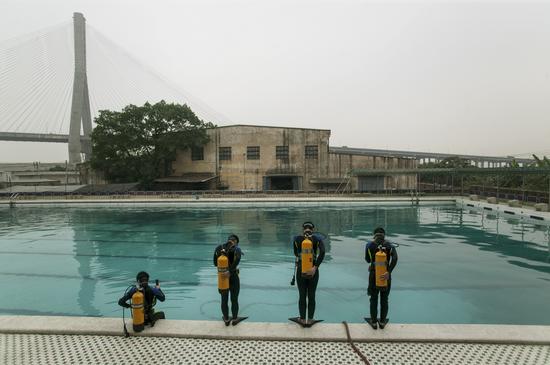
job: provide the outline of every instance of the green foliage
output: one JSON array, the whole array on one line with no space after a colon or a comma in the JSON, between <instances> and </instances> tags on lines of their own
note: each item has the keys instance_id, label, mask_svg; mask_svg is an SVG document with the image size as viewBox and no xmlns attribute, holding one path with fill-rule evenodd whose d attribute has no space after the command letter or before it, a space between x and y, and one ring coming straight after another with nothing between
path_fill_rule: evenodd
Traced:
<instances>
[{"instance_id":1,"label":"green foliage","mask_svg":"<svg viewBox=\"0 0 550 365\"><path fill-rule=\"evenodd\" d=\"M550 161L545 155L541 160L538 156L534 155L533 155L533 157L535 160L533 167L550 167Z\"/></svg>"},{"instance_id":2,"label":"green foliage","mask_svg":"<svg viewBox=\"0 0 550 365\"><path fill-rule=\"evenodd\" d=\"M544 191L548 190L548 177L543 175L527 175L523 176L517 175L510 175L506 176L503 176L499 182L499 185L503 187L521 189L539 191ZM532 155L535 161L528 166L532 168L550 168L550 161L545 155L542 159L535 155ZM514 159L509 167L514 168L520 168L519 164Z\"/></svg>"},{"instance_id":3,"label":"green foliage","mask_svg":"<svg viewBox=\"0 0 550 365\"><path fill-rule=\"evenodd\" d=\"M457 157L449 157L437 162L431 162L418 166L421 168L475 168L468 160ZM453 181L450 176L424 176L420 175L420 181L424 183L431 184L442 184L444 185L457 184L457 182ZM482 177L468 176L463 179L465 185L476 185L482 182L481 181Z\"/></svg>"},{"instance_id":4,"label":"green foliage","mask_svg":"<svg viewBox=\"0 0 550 365\"><path fill-rule=\"evenodd\" d=\"M56 172L57 171L66 171L66 168L62 166L58 165L55 165L55 166L48 169L50 171Z\"/></svg>"},{"instance_id":5,"label":"green foliage","mask_svg":"<svg viewBox=\"0 0 550 365\"><path fill-rule=\"evenodd\" d=\"M96 126L92 133L92 144L93 152L91 162L92 168L103 172L109 181L118 183L140 181L145 187L156 179L168 173L170 163L176 158L176 150L202 146L209 141L205 129L215 127L212 123L201 121L188 106L161 101L155 104L146 103L142 106L128 105L121 112L102 110L95 120Z\"/></svg>"},{"instance_id":6,"label":"green foliage","mask_svg":"<svg viewBox=\"0 0 550 365\"><path fill-rule=\"evenodd\" d=\"M428 162L430 163L420 165L420 168L471 168L473 167L469 161L458 157L449 157L444 159L439 162Z\"/></svg>"},{"instance_id":7,"label":"green foliage","mask_svg":"<svg viewBox=\"0 0 550 365\"><path fill-rule=\"evenodd\" d=\"M528 175L508 174L510 175L503 174L497 177L496 175L478 175L474 174L463 176L461 182L466 187L473 185L478 185L490 187L494 187L499 186L505 188L544 191L548 191L548 177L543 175ZM430 162L419 166L421 168L476 168L467 160L458 158L458 156L444 159L437 163ZM438 176L434 177L420 175L421 182L432 184L450 184L450 177L446 176ZM546 157L539 158L537 155L532 155L535 161L527 167L531 167L550 168L550 160ZM508 164L507 168L521 168L521 166L514 160Z\"/></svg>"}]
</instances>

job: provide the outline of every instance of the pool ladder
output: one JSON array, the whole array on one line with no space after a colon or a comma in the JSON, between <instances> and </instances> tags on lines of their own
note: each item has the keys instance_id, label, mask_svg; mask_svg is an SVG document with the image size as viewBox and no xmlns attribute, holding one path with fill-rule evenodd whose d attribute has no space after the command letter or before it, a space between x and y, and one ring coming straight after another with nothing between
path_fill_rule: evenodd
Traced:
<instances>
[{"instance_id":1,"label":"pool ladder","mask_svg":"<svg viewBox=\"0 0 550 365\"><path fill-rule=\"evenodd\" d=\"M9 200L9 204L10 208L14 208L16 205L16 201L20 194L18 193L14 193L10 195Z\"/></svg>"},{"instance_id":2,"label":"pool ladder","mask_svg":"<svg viewBox=\"0 0 550 365\"><path fill-rule=\"evenodd\" d=\"M347 172L343 179L338 186L336 190L336 194L344 194L347 192L351 192L351 176L349 172Z\"/></svg>"},{"instance_id":3,"label":"pool ladder","mask_svg":"<svg viewBox=\"0 0 550 365\"><path fill-rule=\"evenodd\" d=\"M410 193L411 195L411 201L412 205L419 205L419 196L418 191L414 191L412 189Z\"/></svg>"}]
</instances>

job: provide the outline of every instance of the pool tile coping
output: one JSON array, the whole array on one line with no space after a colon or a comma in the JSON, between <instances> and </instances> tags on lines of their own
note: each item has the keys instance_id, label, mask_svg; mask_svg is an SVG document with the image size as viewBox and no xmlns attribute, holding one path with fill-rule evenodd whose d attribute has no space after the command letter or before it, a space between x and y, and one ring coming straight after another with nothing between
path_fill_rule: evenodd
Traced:
<instances>
[{"instance_id":1,"label":"pool tile coping","mask_svg":"<svg viewBox=\"0 0 550 365\"><path fill-rule=\"evenodd\" d=\"M513 344L550 345L550 326L534 325L496 325L462 324L390 324L383 330L373 330L367 324L349 323L350 333L354 342L430 342ZM137 334L132 331L131 321L127 319L127 327L131 336L174 337L209 339L241 340L290 341L347 341L344 325L340 323L320 323L309 329L304 329L293 323L243 322L237 326L225 326L222 321L176 320L160 320L155 326ZM122 318L45 316L0 316L0 333L80 335L123 336Z\"/></svg>"}]
</instances>

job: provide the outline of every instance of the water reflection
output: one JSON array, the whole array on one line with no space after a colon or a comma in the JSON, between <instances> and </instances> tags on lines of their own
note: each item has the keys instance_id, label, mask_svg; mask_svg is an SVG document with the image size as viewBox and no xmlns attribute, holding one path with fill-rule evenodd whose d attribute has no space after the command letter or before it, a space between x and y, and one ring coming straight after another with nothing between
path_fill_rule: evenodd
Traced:
<instances>
[{"instance_id":1,"label":"water reflection","mask_svg":"<svg viewBox=\"0 0 550 365\"><path fill-rule=\"evenodd\" d=\"M300 232L303 221L314 221L317 230L327 236L325 264L320 268L319 312L327 321L358 320L351 317L367 309L366 288L367 266L364 261L364 246L376 226L384 226L390 239L400 244L400 260L392 293L394 318L407 322L483 323L510 293L522 293L532 299L531 306L538 306L547 298L542 293L550 281L550 247L549 228L511 219L457 209L453 206L378 206L325 208L316 206L287 208L215 208L193 209L173 207L165 208L18 208L14 211L0 210L1 277L8 283L7 291L19 289L16 305L0 298L0 313L13 313L14 306L27 313L56 313L113 316L119 313L116 301L140 270L149 271L152 279L159 278L169 299L162 305L171 318L200 319L216 319L219 315L219 296L216 289L216 272L212 264L212 252L231 232L239 235L245 255L241 266L242 306L257 320L286 320L289 310L294 314L297 297L296 287L289 287L293 266L292 237ZM53 282L65 301L61 303L52 297L39 304L33 303L33 294L50 287ZM449 318L449 311L434 306L432 316L421 314L429 303L437 303L457 311ZM524 319L519 315L512 320L521 323L540 323L533 319Z\"/></svg>"}]
</instances>

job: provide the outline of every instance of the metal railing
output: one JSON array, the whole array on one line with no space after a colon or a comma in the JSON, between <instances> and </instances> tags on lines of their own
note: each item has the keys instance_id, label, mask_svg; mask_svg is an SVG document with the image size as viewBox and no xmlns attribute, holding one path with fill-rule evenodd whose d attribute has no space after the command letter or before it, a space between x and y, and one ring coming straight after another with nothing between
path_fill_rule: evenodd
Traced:
<instances>
[{"instance_id":1,"label":"metal railing","mask_svg":"<svg viewBox=\"0 0 550 365\"><path fill-rule=\"evenodd\" d=\"M468 191L470 194L474 194L478 195L482 197L496 197L497 199L514 200L518 200L523 202L538 203L548 203L549 198L547 192L528 190L505 188L488 187L486 186L475 185L469 187Z\"/></svg>"},{"instance_id":2,"label":"metal railing","mask_svg":"<svg viewBox=\"0 0 550 365\"><path fill-rule=\"evenodd\" d=\"M285 196L307 197L322 196L340 196L333 190L305 191L230 191L208 190L189 190L187 191L132 191L110 192L24 192L18 193L18 197L26 199L54 198L65 197L68 199L84 199L88 198L109 199L140 198L187 198L191 199L198 198L244 197L251 198ZM10 193L0 193L0 199L11 199ZM353 195L368 195L363 193L353 193Z\"/></svg>"}]
</instances>

